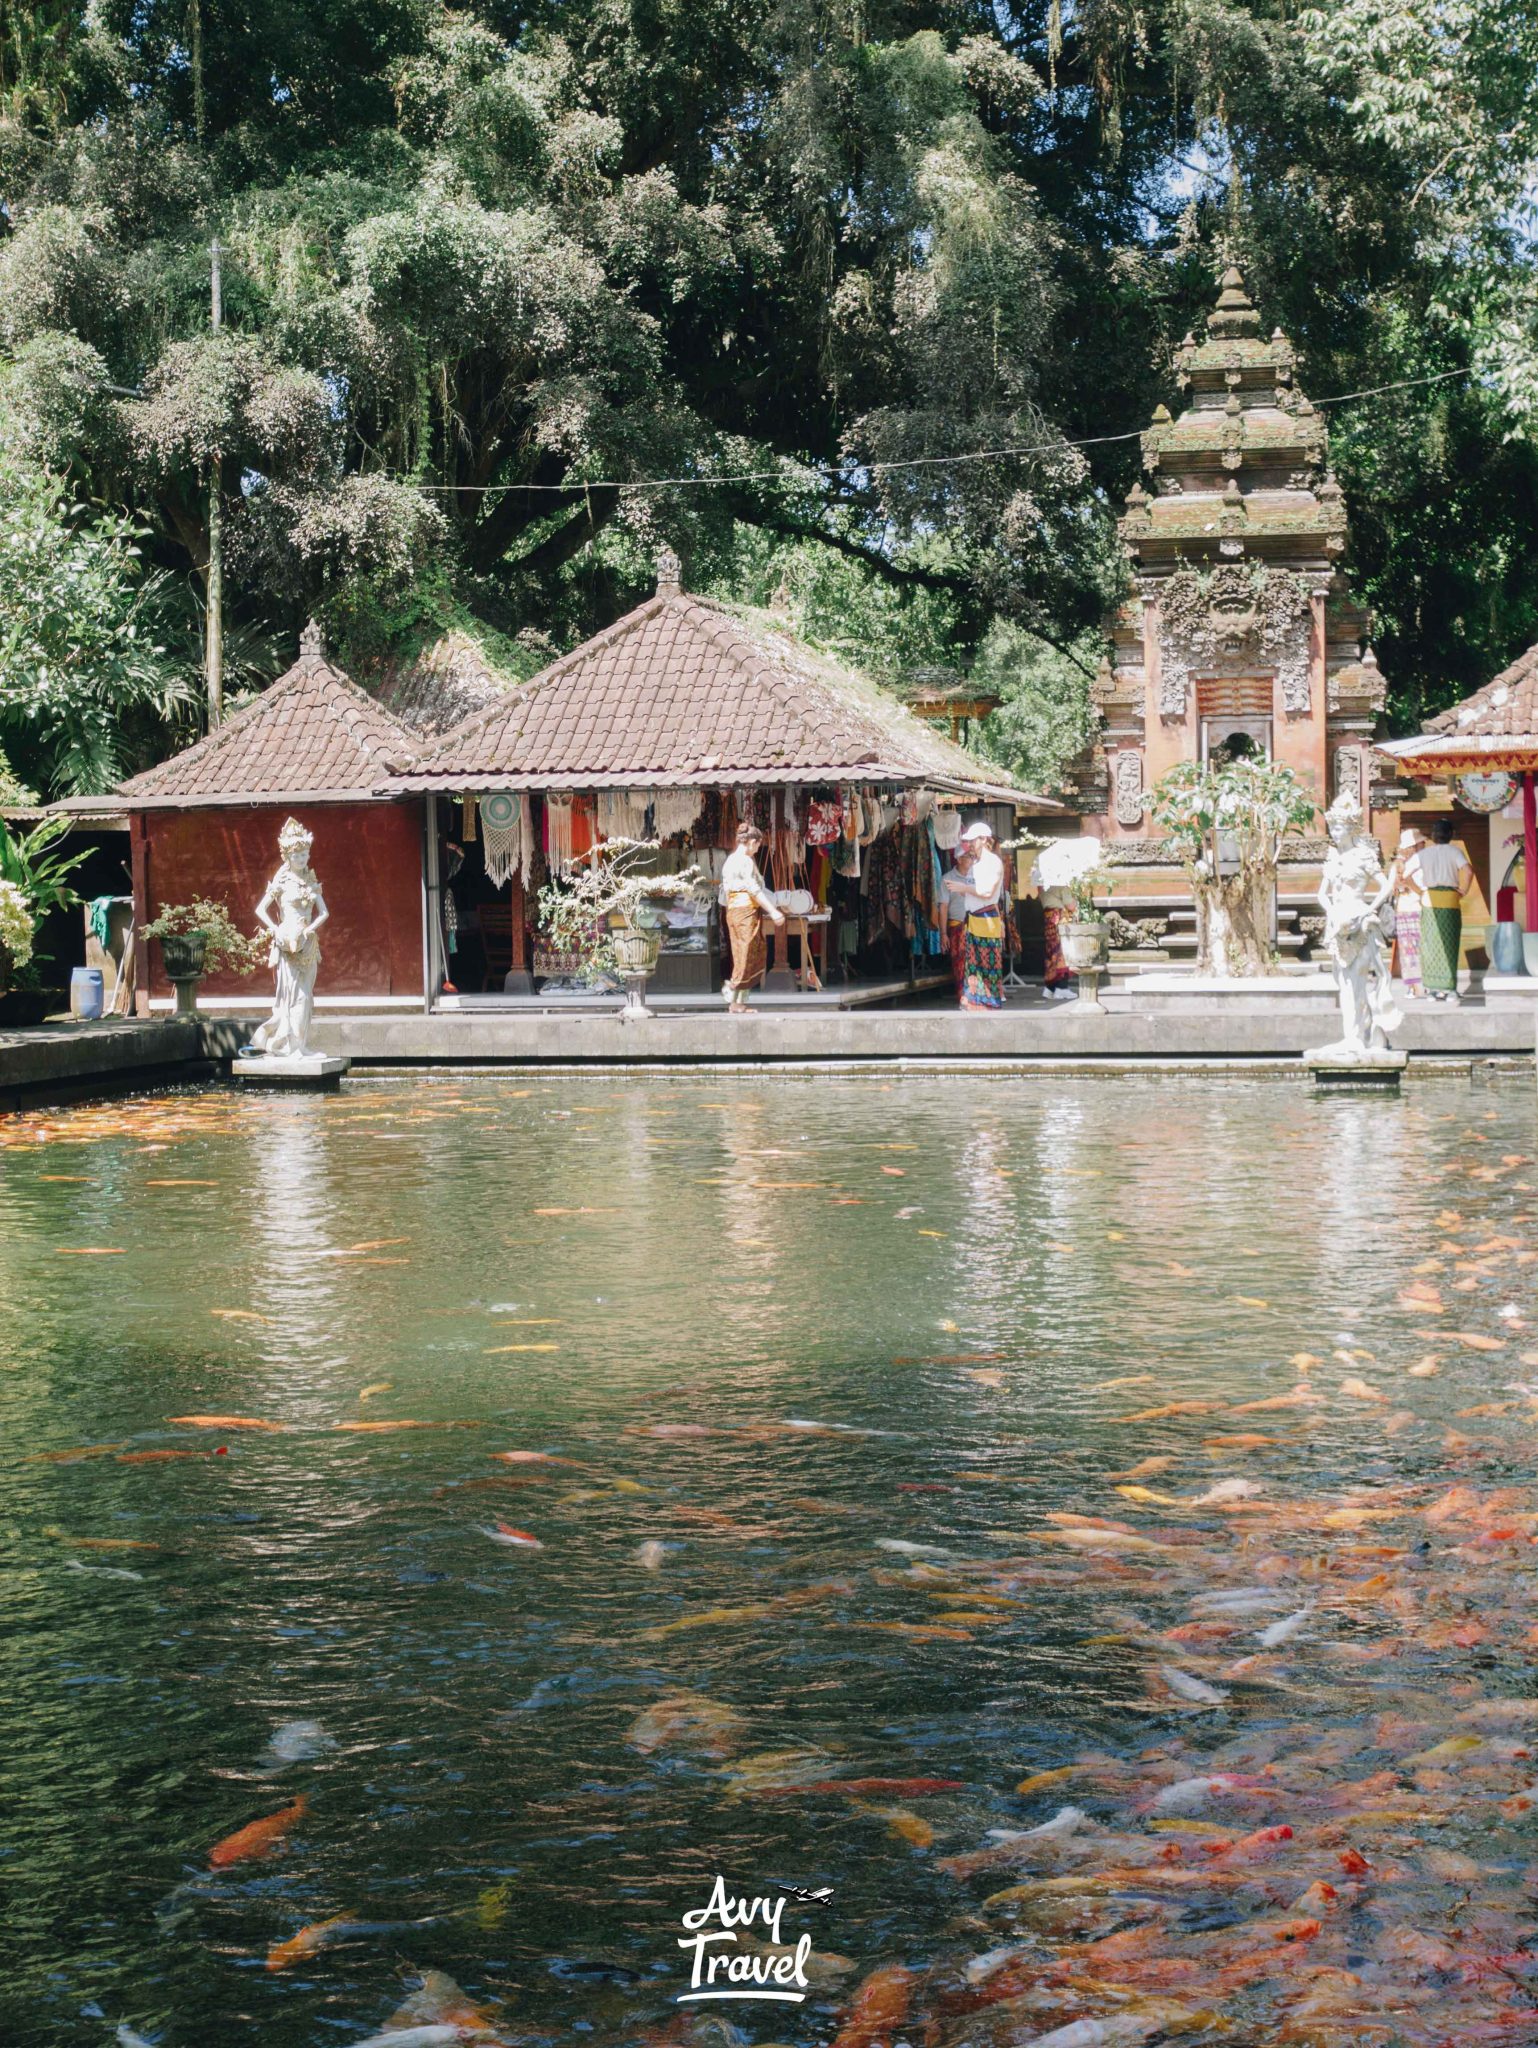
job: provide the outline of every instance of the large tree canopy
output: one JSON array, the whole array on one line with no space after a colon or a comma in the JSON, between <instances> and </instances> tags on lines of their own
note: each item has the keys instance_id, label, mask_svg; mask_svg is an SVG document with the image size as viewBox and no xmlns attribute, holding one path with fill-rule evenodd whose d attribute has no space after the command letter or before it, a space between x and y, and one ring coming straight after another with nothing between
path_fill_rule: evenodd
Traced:
<instances>
[{"instance_id":1,"label":"large tree canopy","mask_svg":"<svg viewBox=\"0 0 1538 2048\"><path fill-rule=\"evenodd\" d=\"M209 483L220 482L235 626L288 635L306 608L322 608L354 662L403 645L452 613L558 646L612 617L646 587L648 556L664 536L716 587L811 578L829 615L868 621L870 666L982 664L1013 700L995 738L1040 773L1082 724L1063 694L1122 575L1109 512L1136 472L1136 443L1068 444L1138 428L1168 389L1169 348L1207 310L1219 259L1238 255L1264 312L1294 333L1315 396L1403 381L1394 395L1339 408L1331 422L1357 534L1356 571L1405 714L1477 682L1538 626L1535 314L1524 226L1538 124L1538 0L1359 0L1301 15L1281 0L1044 0L1016 7L973 0L532 0L174 0L0 0L0 423L8 461L63 478L76 499L143 524L150 561L196 591L207 566ZM223 331L209 332L210 243L222 245Z\"/></svg>"}]
</instances>

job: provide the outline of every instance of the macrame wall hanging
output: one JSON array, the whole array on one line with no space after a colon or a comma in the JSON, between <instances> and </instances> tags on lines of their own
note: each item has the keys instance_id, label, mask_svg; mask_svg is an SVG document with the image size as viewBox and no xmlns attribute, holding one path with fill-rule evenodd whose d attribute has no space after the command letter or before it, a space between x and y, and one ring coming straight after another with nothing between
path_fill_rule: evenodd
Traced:
<instances>
[{"instance_id":1,"label":"macrame wall hanging","mask_svg":"<svg viewBox=\"0 0 1538 2048\"><path fill-rule=\"evenodd\" d=\"M527 800L509 793L499 792L481 797L479 805L480 823L486 876L498 889L509 880L515 869L527 870L523 807Z\"/></svg>"},{"instance_id":2,"label":"macrame wall hanging","mask_svg":"<svg viewBox=\"0 0 1538 2048\"><path fill-rule=\"evenodd\" d=\"M700 788L656 789L652 801L654 828L657 838L664 841L692 829L702 807L704 792Z\"/></svg>"}]
</instances>

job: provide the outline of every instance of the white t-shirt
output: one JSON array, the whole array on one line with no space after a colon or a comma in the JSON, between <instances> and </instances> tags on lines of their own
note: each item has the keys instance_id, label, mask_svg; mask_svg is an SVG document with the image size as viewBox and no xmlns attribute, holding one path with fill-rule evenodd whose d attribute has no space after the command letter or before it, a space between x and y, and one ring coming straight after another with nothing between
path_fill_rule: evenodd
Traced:
<instances>
[{"instance_id":1,"label":"white t-shirt","mask_svg":"<svg viewBox=\"0 0 1538 2048\"><path fill-rule=\"evenodd\" d=\"M748 895L754 902L767 911L773 908L773 901L768 892L761 874L751 854L744 848L738 847L730 853L723 866L721 878L722 891L729 904L732 895Z\"/></svg>"},{"instance_id":2,"label":"white t-shirt","mask_svg":"<svg viewBox=\"0 0 1538 2048\"><path fill-rule=\"evenodd\" d=\"M1468 864L1466 856L1461 848L1453 843L1443 844L1432 842L1416 850L1415 856L1418 878L1425 890L1458 888L1460 874Z\"/></svg>"},{"instance_id":3,"label":"white t-shirt","mask_svg":"<svg viewBox=\"0 0 1538 2048\"><path fill-rule=\"evenodd\" d=\"M1001 856L991 847L985 847L977 856L968 879L968 889L961 901L969 914L983 913L996 907L1004 886L1004 866Z\"/></svg>"}]
</instances>

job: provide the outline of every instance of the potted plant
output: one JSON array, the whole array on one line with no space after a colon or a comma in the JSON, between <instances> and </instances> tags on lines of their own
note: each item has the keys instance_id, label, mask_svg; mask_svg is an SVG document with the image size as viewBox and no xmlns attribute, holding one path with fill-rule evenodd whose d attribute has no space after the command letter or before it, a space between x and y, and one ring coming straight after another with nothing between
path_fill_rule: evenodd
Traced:
<instances>
[{"instance_id":1,"label":"potted plant","mask_svg":"<svg viewBox=\"0 0 1538 2048\"><path fill-rule=\"evenodd\" d=\"M1094 903L1094 890L1108 886L1111 880L1102 842L1097 837L1053 840L1038 853L1034 878L1039 888L1067 890L1073 897L1075 916L1062 918L1057 931L1065 964L1077 973L1091 972L1104 964L1107 953L1107 928Z\"/></svg>"},{"instance_id":2,"label":"potted plant","mask_svg":"<svg viewBox=\"0 0 1538 2048\"><path fill-rule=\"evenodd\" d=\"M655 967L660 946L662 905L699 892L702 879L697 867L666 874L645 873L641 863L657 852L661 843L616 838L539 892L539 923L543 951L571 964L575 978L592 985L616 974L631 983L627 1015L645 1015L639 988Z\"/></svg>"},{"instance_id":3,"label":"potted plant","mask_svg":"<svg viewBox=\"0 0 1538 2048\"><path fill-rule=\"evenodd\" d=\"M267 948L263 940L246 937L234 924L226 904L201 897L189 903L164 906L154 919L139 928L142 939L159 939L166 973L175 988L177 1013L192 1013L196 1010L197 985L206 972L223 970L244 976L254 971L267 960Z\"/></svg>"}]
</instances>

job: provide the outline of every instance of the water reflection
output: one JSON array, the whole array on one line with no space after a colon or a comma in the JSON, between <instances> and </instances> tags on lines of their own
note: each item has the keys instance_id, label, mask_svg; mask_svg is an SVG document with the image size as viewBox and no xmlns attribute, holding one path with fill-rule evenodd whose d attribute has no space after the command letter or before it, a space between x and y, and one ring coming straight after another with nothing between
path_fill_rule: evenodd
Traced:
<instances>
[{"instance_id":1,"label":"water reflection","mask_svg":"<svg viewBox=\"0 0 1538 2048\"><path fill-rule=\"evenodd\" d=\"M10 1122L0 1138L0 1260L12 1307L0 1339L13 1553L0 1589L12 1974L0 2003L25 2040L100 2043L121 2020L176 2042L252 2038L284 2048L364 2037L400 2006L411 1970L447 1969L518 2038L634 2039L669 2022L678 1913L703 1901L715 1871L835 1887L826 1945L864 1965L930 1963L1022 1932L974 1920L984 1894L940 1864L1064 1802L1012 1789L1095 1748L1113 1761L1072 1797L1106 1826L1159 1842L1117 1772L1153 1750L1206 1757L1215 1730L1157 1691L1163 1663L1222 1691L1225 1742L1377 1716L1434 1719L1449 1656L1461 1712L1514 1652L1500 1632L1472 1634L1477 1564L1494 1614L1520 1598L1493 1521L1379 1525L1374 1488L1419 1517L1451 1482L1480 1501L1529 1484L1521 1334L1501 1308L1531 1309L1531 1204L1528 1102L1422 1085L1401 1103L1317 1102L1277 1085L677 1079L420 1080L354 1084L335 1100L251 1105L217 1089ZM1299 1595L1341 1618L1238 1681L1193 1588L1290 1575L1331 1544L1335 1570L1369 1583L1384 1552L1437 1546L1410 1589ZM1337 1535L1188 1504L1225 1479L1348 1517ZM212 1844L303 1792L308 1812L271 1853L209 1873ZM839 1984L758 2038L829 2039ZM958 1780L960 1793L803 1793L807 1782ZM269 1971L268 1951L326 1919L363 1927ZM1399 1304L1414 1268L1442 1246L1438 1310ZM275 1761L274 1728L316 1722L336 1746ZM1468 1642L1412 1634L1441 1605ZM1411 1639L1380 1651L1377 1600ZM1499 1813L1484 1853L1512 1883ZM1409 1897L1441 1926L1417 1863Z\"/></svg>"}]
</instances>

